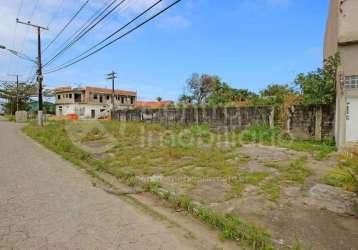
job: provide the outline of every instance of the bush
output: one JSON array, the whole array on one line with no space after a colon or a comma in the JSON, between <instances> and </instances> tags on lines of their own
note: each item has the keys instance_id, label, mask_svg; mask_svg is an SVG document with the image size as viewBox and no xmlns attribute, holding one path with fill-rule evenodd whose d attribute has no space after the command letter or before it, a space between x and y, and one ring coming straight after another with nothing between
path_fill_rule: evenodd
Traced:
<instances>
[{"instance_id":1,"label":"bush","mask_svg":"<svg viewBox=\"0 0 358 250\"><path fill-rule=\"evenodd\" d=\"M358 193L358 155L354 153L352 154L347 154L342 156L340 161L337 167L331 171L330 172L325 178L325 182L329 185L340 187L353 192Z\"/></svg>"}]
</instances>

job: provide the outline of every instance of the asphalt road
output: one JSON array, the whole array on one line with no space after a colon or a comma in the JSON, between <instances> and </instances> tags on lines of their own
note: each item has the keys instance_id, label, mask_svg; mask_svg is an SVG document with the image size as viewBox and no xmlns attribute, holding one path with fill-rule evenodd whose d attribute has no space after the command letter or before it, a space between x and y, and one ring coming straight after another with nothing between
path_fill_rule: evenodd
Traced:
<instances>
[{"instance_id":1,"label":"asphalt road","mask_svg":"<svg viewBox=\"0 0 358 250\"><path fill-rule=\"evenodd\" d=\"M200 249L204 248L197 239L186 236L184 231L168 223L158 220L122 199L109 194L98 188L92 186L90 178L84 173L59 157L31 140L21 133L20 125L0 120L0 249L171 249Z\"/></svg>"}]
</instances>

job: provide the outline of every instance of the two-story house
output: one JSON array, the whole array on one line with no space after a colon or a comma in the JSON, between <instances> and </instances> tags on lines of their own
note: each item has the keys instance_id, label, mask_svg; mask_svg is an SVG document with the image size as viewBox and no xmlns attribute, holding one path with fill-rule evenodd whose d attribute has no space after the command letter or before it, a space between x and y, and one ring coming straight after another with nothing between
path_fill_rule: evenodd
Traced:
<instances>
[{"instance_id":1,"label":"two-story house","mask_svg":"<svg viewBox=\"0 0 358 250\"><path fill-rule=\"evenodd\" d=\"M112 90L110 89L92 87L80 88L63 87L55 89L56 107L56 116L64 116L72 114L77 114L81 118L90 118L95 119L109 113L112 108ZM125 109L134 109L137 97L137 92L120 90L114 90L114 110Z\"/></svg>"},{"instance_id":2,"label":"two-story house","mask_svg":"<svg viewBox=\"0 0 358 250\"><path fill-rule=\"evenodd\" d=\"M336 90L337 94L336 107L336 120L335 133L337 145L340 147L351 142L358 142L358 0L331 0L326 32L325 39L324 57L327 58L339 52L341 59L341 64L338 70L337 83Z\"/></svg>"}]
</instances>

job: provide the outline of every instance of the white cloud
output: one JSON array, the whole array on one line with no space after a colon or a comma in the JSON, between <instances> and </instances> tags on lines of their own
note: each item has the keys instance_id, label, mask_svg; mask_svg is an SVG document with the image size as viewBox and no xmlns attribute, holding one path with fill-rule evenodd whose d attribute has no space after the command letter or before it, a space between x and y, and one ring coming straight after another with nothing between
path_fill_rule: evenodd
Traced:
<instances>
[{"instance_id":1,"label":"white cloud","mask_svg":"<svg viewBox=\"0 0 358 250\"><path fill-rule=\"evenodd\" d=\"M173 15L175 16L168 16L162 19L161 22L158 23L158 27L163 29L170 30L178 28L186 28L190 26L191 24L189 20L182 16L178 15Z\"/></svg>"},{"instance_id":2,"label":"white cloud","mask_svg":"<svg viewBox=\"0 0 358 250\"><path fill-rule=\"evenodd\" d=\"M86 0L69 1L71 0L23 0L23 5L18 18L24 21L30 20L36 24L47 26L55 16L55 20L51 23L49 31L43 31L42 35L43 47L57 34L84 2ZM1 15L0 36L0 43L10 48L24 53L34 58L36 57L36 31L32 28L24 25L16 24L16 20L21 0L1 0L0 15ZM117 9L114 15L110 15L101 24L96 27L96 31L88 34L78 45L71 49L76 54L95 42L100 40L115 30L136 15L155 3L158 0L127 0L124 4ZM90 0L89 4L85 8L66 31L62 35L58 42L47 51L44 56L45 58L53 54L56 49L96 11L97 11L113 0ZM26 74L29 70L30 64L9 54L5 51L0 51L0 75L4 76L8 73L13 73ZM178 16L165 15L161 17L164 22L163 26L157 25L158 28L172 29L176 27L186 27L191 24L184 17ZM172 1L165 0L153 9L152 14ZM39 1L38 5L35 4Z\"/></svg>"}]
</instances>

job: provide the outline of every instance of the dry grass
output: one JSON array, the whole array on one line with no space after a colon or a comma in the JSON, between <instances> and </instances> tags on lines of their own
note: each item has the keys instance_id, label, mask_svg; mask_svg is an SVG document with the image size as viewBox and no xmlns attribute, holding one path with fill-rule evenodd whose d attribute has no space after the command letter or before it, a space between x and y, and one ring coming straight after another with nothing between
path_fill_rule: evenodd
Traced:
<instances>
[{"instance_id":1,"label":"dry grass","mask_svg":"<svg viewBox=\"0 0 358 250\"><path fill-rule=\"evenodd\" d=\"M350 153L346 153L342 155L338 164L325 178L326 183L333 186L345 188L346 190L358 193L358 149Z\"/></svg>"}]
</instances>

